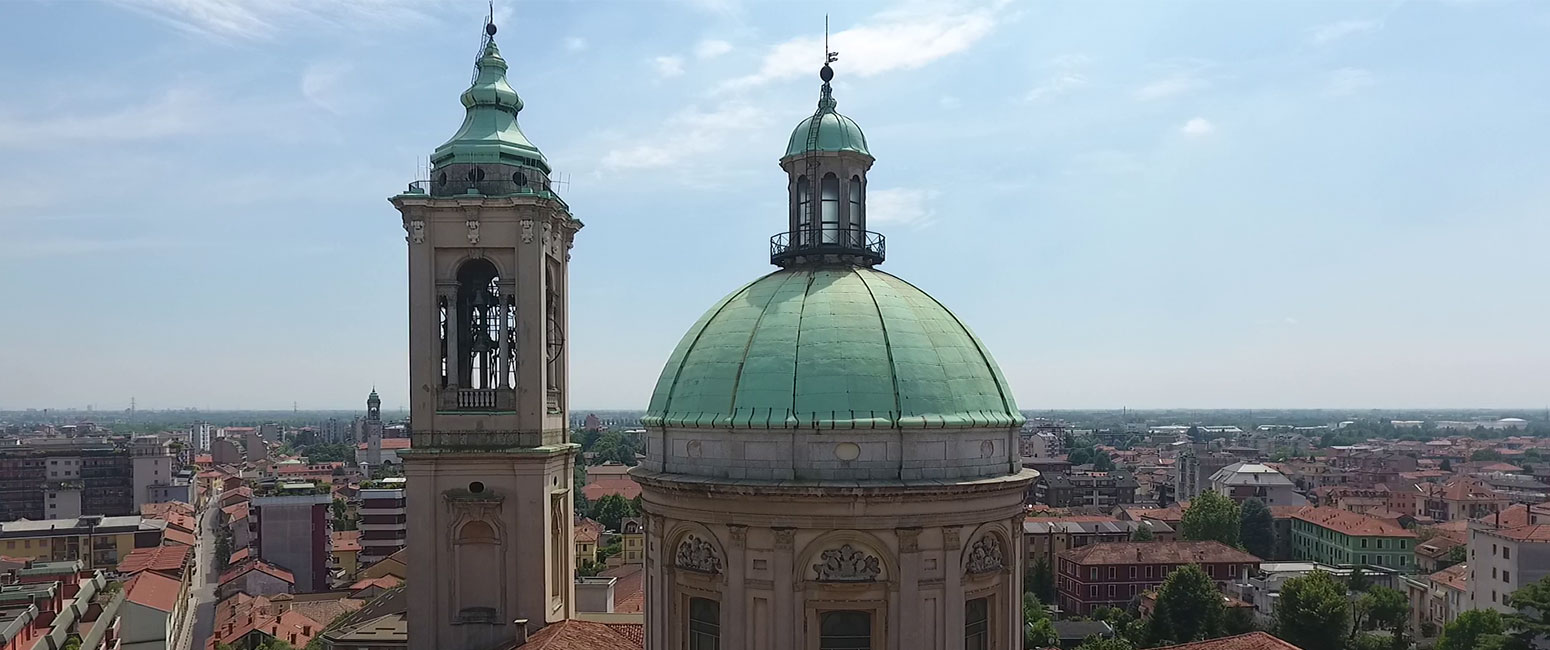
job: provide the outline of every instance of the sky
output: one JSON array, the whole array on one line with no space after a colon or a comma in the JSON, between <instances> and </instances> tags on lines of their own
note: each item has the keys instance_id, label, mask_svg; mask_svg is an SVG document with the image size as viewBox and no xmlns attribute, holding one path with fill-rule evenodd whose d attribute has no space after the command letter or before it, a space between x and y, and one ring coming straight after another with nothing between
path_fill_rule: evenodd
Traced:
<instances>
[{"instance_id":1,"label":"sky","mask_svg":"<svg viewBox=\"0 0 1550 650\"><path fill-rule=\"evenodd\" d=\"M572 253L571 409L644 408L665 359L689 326L720 297L768 271L767 238L784 225L785 179L777 164L792 128L816 106L824 14L829 14L839 110L862 125L877 161L869 179L869 227L889 236L887 269L930 292L971 326L997 358L1022 408L1542 407L1550 401L1550 254L1550 74L1550 2L1342 2L930 0L810 3L739 0L506 2L495 7L499 43L524 104L521 126L568 181L561 190L584 227ZM486 10L483 2L415 0L7 0L0 11L0 408L245 408L358 409L374 385L390 410L406 404L407 305L404 230L387 198L424 174L425 157L457 129Z\"/></svg>"}]
</instances>

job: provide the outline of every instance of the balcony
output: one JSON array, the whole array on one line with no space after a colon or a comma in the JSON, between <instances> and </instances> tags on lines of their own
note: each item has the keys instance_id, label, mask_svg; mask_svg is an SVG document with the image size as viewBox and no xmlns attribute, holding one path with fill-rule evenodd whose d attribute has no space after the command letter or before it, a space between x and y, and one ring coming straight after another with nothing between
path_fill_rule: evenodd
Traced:
<instances>
[{"instance_id":1,"label":"balcony","mask_svg":"<svg viewBox=\"0 0 1550 650\"><path fill-rule=\"evenodd\" d=\"M886 238L880 233L855 229L840 230L837 226L831 228L807 227L774 235L770 238L770 259L772 264L784 266L801 258L830 255L857 258L869 264L881 263L885 259L886 249Z\"/></svg>"},{"instance_id":2,"label":"balcony","mask_svg":"<svg viewBox=\"0 0 1550 650\"><path fill-rule=\"evenodd\" d=\"M434 180L418 180L410 183L404 195L428 195L438 197L462 196L485 197L528 196L561 200L554 185L537 170L532 171L519 177L495 179L471 180L466 177L460 178L447 177Z\"/></svg>"},{"instance_id":3,"label":"balcony","mask_svg":"<svg viewBox=\"0 0 1550 650\"><path fill-rule=\"evenodd\" d=\"M370 516L390 516L397 515L401 516L406 514L406 509L402 506L382 508L378 508L362 506L358 511L359 515L363 517Z\"/></svg>"},{"instance_id":4,"label":"balcony","mask_svg":"<svg viewBox=\"0 0 1550 650\"><path fill-rule=\"evenodd\" d=\"M448 388L441 391L438 411L447 412L467 411L474 412L508 412L515 410L515 390L510 388L493 388L489 389L467 388Z\"/></svg>"},{"instance_id":5,"label":"balcony","mask_svg":"<svg viewBox=\"0 0 1550 650\"><path fill-rule=\"evenodd\" d=\"M401 532L406 531L407 527L407 522L388 523L375 523L357 522L357 528L364 533L370 531L378 531ZM369 539L364 535L360 538L363 543Z\"/></svg>"}]
</instances>

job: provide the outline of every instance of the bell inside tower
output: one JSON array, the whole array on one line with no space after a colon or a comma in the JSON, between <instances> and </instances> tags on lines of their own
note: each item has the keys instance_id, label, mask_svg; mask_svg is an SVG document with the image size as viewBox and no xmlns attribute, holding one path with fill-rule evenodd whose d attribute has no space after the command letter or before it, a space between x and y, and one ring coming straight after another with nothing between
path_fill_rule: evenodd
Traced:
<instances>
[{"instance_id":1,"label":"bell inside tower","mask_svg":"<svg viewBox=\"0 0 1550 650\"><path fill-rule=\"evenodd\" d=\"M455 309L444 310L455 315L451 331L455 338L452 345L444 345L444 354L456 353L455 363L443 363L456 371L454 385L467 389L485 389L506 388L514 385L515 351L513 298L502 295L499 271L488 259L475 259L462 263L456 275Z\"/></svg>"}]
</instances>

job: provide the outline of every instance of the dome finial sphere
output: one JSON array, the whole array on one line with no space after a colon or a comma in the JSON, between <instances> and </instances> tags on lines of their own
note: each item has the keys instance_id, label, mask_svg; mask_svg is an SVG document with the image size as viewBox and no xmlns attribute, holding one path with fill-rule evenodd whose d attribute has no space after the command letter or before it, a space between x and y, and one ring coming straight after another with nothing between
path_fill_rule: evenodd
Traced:
<instances>
[{"instance_id":1,"label":"dome finial sphere","mask_svg":"<svg viewBox=\"0 0 1550 650\"><path fill-rule=\"evenodd\" d=\"M486 24L485 31L489 36L493 36L497 33L497 29L496 25L492 22Z\"/></svg>"},{"instance_id":2,"label":"dome finial sphere","mask_svg":"<svg viewBox=\"0 0 1550 650\"><path fill-rule=\"evenodd\" d=\"M820 79L826 83L831 81L834 75L833 69L827 64L820 69Z\"/></svg>"}]
</instances>

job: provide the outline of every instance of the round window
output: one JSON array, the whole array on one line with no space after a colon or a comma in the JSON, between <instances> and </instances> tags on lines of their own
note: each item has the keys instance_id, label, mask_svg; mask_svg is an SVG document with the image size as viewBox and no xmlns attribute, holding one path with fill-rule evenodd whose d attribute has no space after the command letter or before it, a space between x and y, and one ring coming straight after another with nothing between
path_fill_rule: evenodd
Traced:
<instances>
[{"instance_id":1,"label":"round window","mask_svg":"<svg viewBox=\"0 0 1550 650\"><path fill-rule=\"evenodd\" d=\"M468 492L476 494L482 493L485 491L485 487L483 483L479 481L473 481L468 486Z\"/></svg>"}]
</instances>

